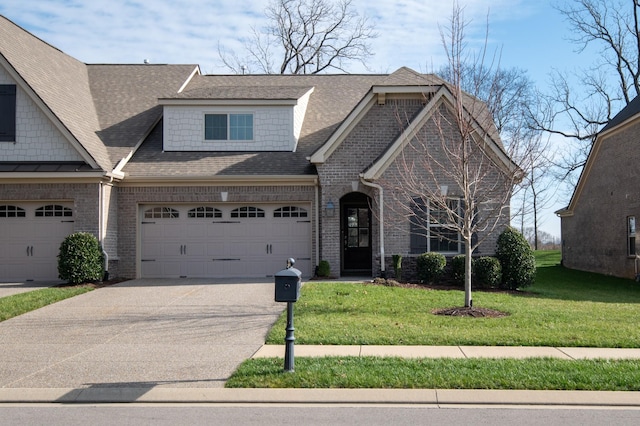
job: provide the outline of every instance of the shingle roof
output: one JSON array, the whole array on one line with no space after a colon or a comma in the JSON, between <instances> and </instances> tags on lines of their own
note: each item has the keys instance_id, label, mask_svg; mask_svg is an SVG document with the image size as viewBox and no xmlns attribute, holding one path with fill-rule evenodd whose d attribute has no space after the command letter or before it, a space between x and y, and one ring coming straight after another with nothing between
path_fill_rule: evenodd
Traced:
<instances>
[{"instance_id":1,"label":"shingle roof","mask_svg":"<svg viewBox=\"0 0 640 426\"><path fill-rule=\"evenodd\" d=\"M87 65L75 59L31 34L4 17L0 15L0 53L12 67L68 130L101 169L109 171L147 134L162 115L162 109L158 104L158 98L175 94L198 65Z\"/></svg>"},{"instance_id":2,"label":"shingle roof","mask_svg":"<svg viewBox=\"0 0 640 426\"><path fill-rule=\"evenodd\" d=\"M188 77L197 67L196 65L152 65L148 64L130 65L96 65L87 65L91 91L95 104L99 122L98 134L107 149L111 166L115 166L152 128L162 115L162 108L158 103L158 98L171 96L177 93Z\"/></svg>"},{"instance_id":3,"label":"shingle roof","mask_svg":"<svg viewBox=\"0 0 640 426\"><path fill-rule=\"evenodd\" d=\"M89 88L89 80L86 66L82 63L29 33L4 17L0 15L0 52L10 65L33 90L83 147L101 168L108 170L110 165L106 148L95 132L98 128L98 119Z\"/></svg>"},{"instance_id":4,"label":"shingle roof","mask_svg":"<svg viewBox=\"0 0 640 426\"><path fill-rule=\"evenodd\" d=\"M238 93L260 93L283 98L276 92L282 88L287 88L288 94L296 96L306 93L311 87L315 88L310 97L296 152L163 152L161 142L161 129L157 128L149 139L134 156L123 170L130 176L142 177L153 176L193 176L214 175L231 176L248 174L253 175L302 175L315 174L315 168L307 159L331 134L373 85L382 83L388 75L206 75L194 79L193 83L197 91L206 86L215 92L214 88L231 88ZM191 81L184 91L188 93L192 88Z\"/></svg>"},{"instance_id":5,"label":"shingle roof","mask_svg":"<svg viewBox=\"0 0 640 426\"><path fill-rule=\"evenodd\" d=\"M601 131L602 132L610 129L622 123L628 119L640 113L640 96L637 96L628 104L616 115L609 121Z\"/></svg>"}]
</instances>

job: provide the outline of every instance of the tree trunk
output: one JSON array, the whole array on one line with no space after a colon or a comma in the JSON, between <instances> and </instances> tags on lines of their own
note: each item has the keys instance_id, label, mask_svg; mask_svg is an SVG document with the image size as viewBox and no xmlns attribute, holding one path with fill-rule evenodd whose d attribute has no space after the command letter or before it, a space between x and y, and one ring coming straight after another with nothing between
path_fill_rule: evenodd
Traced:
<instances>
[{"instance_id":1,"label":"tree trunk","mask_svg":"<svg viewBox=\"0 0 640 426\"><path fill-rule=\"evenodd\" d=\"M469 239L465 239L465 307L472 307L472 257L471 242L471 238L467 238Z\"/></svg>"}]
</instances>

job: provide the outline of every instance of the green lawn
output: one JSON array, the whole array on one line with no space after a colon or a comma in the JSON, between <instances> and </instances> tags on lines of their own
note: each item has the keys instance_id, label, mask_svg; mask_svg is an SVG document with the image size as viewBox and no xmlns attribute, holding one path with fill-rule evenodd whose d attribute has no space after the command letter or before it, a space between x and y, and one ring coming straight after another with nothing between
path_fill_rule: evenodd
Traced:
<instances>
[{"instance_id":1,"label":"green lawn","mask_svg":"<svg viewBox=\"0 0 640 426\"><path fill-rule=\"evenodd\" d=\"M640 285L634 281L569 270L559 266L559 252L543 252L538 255L539 265L536 284L520 294L473 291L473 305L509 313L508 317L492 318L448 317L431 314L436 309L464 305L464 294L462 290L445 290L412 289L365 284L308 282L303 287L300 299L296 304L294 321L296 344L430 345L586 346L591 347L640 347ZM268 344L283 344L287 316L283 315L272 329L267 338Z\"/></svg>"},{"instance_id":2,"label":"green lawn","mask_svg":"<svg viewBox=\"0 0 640 426\"><path fill-rule=\"evenodd\" d=\"M538 268L535 285L518 294L473 291L473 305L508 312L509 316L500 318L445 317L431 314L433 310L464 305L463 290L442 290L412 289L361 284L311 282L304 285L300 299L295 305L294 327L297 344L443 345L478 345L640 347L640 285L634 281L569 270L559 266L560 252L537 252L536 256ZM573 361L550 359L423 359L326 357L322 358L297 358L295 374L283 373L283 361L279 359L258 359L246 361L227 383L226 387L305 387L525 389L640 390L640 361L585 360ZM286 318L284 314L269 332L267 344L284 344Z\"/></svg>"},{"instance_id":3,"label":"green lawn","mask_svg":"<svg viewBox=\"0 0 640 426\"><path fill-rule=\"evenodd\" d=\"M65 299L71 297L91 291L94 288L90 286L73 286L71 287L54 287L35 290L28 292L0 298L0 322L25 313Z\"/></svg>"}]
</instances>

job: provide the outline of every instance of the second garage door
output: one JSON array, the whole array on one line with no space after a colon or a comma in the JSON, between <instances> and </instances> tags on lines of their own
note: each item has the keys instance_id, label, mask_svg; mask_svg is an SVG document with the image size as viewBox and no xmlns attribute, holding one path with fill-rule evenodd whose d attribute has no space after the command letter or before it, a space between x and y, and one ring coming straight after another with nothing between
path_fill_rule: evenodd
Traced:
<instances>
[{"instance_id":1,"label":"second garage door","mask_svg":"<svg viewBox=\"0 0 640 426\"><path fill-rule=\"evenodd\" d=\"M141 247L141 276L147 278L170 277L262 277L271 276L285 267L287 258L292 257L296 259L296 268L300 269L304 276L311 276L311 224L309 208L305 205L225 205L143 205L140 209Z\"/></svg>"}]
</instances>

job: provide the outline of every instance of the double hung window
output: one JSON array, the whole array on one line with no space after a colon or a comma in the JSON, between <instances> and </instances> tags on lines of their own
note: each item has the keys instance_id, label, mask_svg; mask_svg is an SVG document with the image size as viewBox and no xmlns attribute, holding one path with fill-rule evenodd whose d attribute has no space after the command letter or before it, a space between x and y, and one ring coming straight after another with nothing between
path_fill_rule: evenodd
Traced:
<instances>
[{"instance_id":1,"label":"double hung window","mask_svg":"<svg viewBox=\"0 0 640 426\"><path fill-rule=\"evenodd\" d=\"M636 221L635 216L627 216L627 232L628 236L627 241L627 250L628 256L636 256Z\"/></svg>"},{"instance_id":2,"label":"double hung window","mask_svg":"<svg viewBox=\"0 0 640 426\"><path fill-rule=\"evenodd\" d=\"M461 253L464 247L462 243L461 237L457 229L459 226L451 221L462 217L462 204L460 200L452 198L446 201L448 207L440 206L433 202L426 202L421 199L413 199L412 213L410 223L410 252L413 254L419 254L427 252L437 252L455 254Z\"/></svg>"}]
</instances>

